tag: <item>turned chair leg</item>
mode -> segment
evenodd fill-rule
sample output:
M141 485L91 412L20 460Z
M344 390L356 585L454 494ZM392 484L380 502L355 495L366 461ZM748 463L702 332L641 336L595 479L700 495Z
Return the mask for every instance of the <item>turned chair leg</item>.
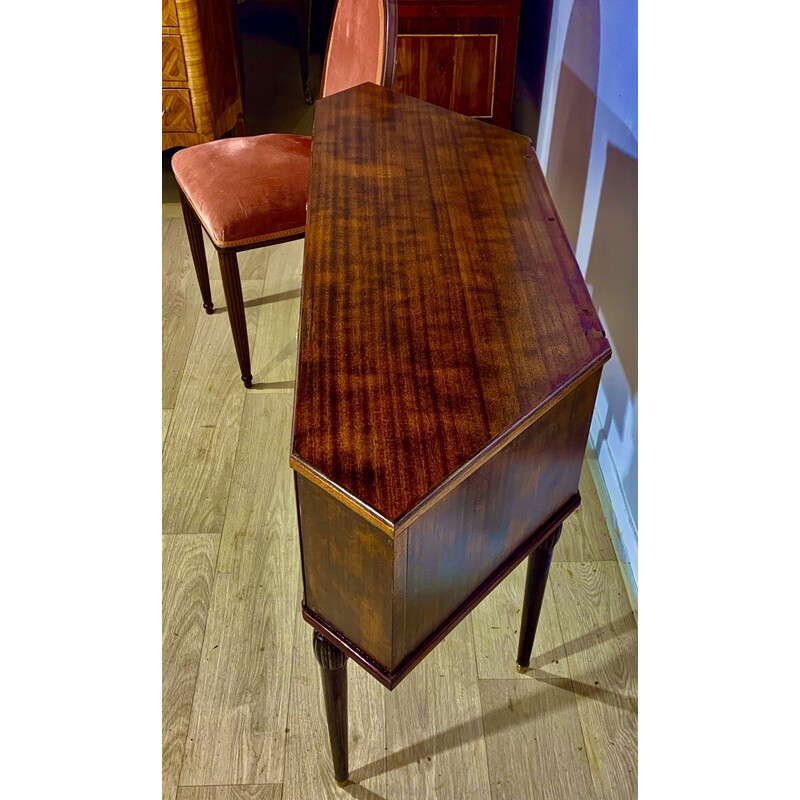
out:
M182 191L179 192L183 215L193 261L203 302L203 306L208 314L213 313L213 305L206 257L201 224L194 210Z
M243 298L236 252L219 249L218 253L221 274L231 328L243 382L247 388L252 388L252 375L250 369L249 347Z
M560 526L528 556L528 564L517 660L517 670L522 673L526 672L530 665L530 660L554 548L561 535L562 527Z
M315 657L320 665L325 706L335 778L339 786L345 786L348 778L348 715L347 692L347 655L316 631L313 632L313 646Z

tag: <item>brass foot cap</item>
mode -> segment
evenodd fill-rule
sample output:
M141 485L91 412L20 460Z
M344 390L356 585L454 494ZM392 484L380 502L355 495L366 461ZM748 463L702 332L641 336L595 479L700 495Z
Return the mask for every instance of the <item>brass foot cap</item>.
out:
M348 778L346 778L343 780L335 779L338 786L343 787L347 786L350 782Z
M527 672L528 668L527 666L523 666L517 663L516 668L519 673L524 674Z

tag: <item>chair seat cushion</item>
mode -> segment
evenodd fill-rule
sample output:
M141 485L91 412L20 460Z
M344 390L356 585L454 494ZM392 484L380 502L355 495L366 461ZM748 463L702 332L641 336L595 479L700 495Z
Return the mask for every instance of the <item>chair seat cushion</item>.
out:
M175 153L171 163L176 180L215 245L221 248L246 245L305 232L311 137L288 134L267 134L255 136L224 139L189 147Z

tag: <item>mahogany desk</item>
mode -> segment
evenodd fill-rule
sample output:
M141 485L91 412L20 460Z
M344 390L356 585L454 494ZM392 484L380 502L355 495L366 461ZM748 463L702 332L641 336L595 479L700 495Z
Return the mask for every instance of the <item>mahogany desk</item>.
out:
M530 557L517 664L527 668L553 548L564 520L580 504L577 487L601 370L611 351L528 139L370 83L319 100L315 113L304 262L291 463L295 476L304 588L303 616L314 628L314 651L320 664L336 779L348 778L346 662L350 657L390 690L526 556Z

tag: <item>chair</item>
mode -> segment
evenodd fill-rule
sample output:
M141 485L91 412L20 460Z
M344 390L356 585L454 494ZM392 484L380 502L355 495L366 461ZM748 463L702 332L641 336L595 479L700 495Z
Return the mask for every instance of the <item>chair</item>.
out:
M304 235L311 146L311 137L288 134L266 134L257 136L223 139L186 148L173 155L172 166L179 189L184 220L204 308L211 315L213 308L202 230L206 232L217 250L226 303L243 382L248 389L252 386L247 329L237 257L237 252L296 239ZM391 86L395 67L397 19L396 0L339 0L335 10L323 69L321 93L323 98L366 81Z

